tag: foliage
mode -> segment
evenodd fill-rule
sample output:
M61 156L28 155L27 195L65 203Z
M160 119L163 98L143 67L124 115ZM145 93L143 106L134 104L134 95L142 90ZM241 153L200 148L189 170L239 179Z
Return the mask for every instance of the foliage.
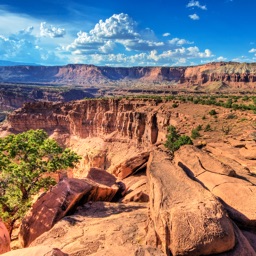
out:
M207 124L204 129L205 133L206 132L212 131L212 129L210 125L211 124Z
M47 189L56 182L47 174L69 167L73 167L79 161L80 157L75 153L69 149L62 149L55 140L49 139L47 133L42 130L29 130L29 131L14 135L13 134L0 139L0 217L11 226L14 222L14 221L24 216L24 215L30 206L32 197L38 193L40 189Z
M224 134L227 135L231 132L232 128L230 125L226 125L228 126L222 126L222 129L221 129Z
M192 129L191 134L191 138L194 139L195 139L201 136L198 129Z
M215 116L217 113L215 109L213 109L209 111L209 114L213 116Z
M176 127L175 127L171 125L168 128L167 140L165 144L164 144L172 153L179 149L182 145L184 145L188 144L192 145L193 143L190 137L185 135L181 135L177 132Z

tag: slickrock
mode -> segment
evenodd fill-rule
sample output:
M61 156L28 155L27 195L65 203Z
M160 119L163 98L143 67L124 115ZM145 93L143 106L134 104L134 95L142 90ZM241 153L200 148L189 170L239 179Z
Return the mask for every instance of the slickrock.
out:
M10 238L9 233L5 225L0 220L0 254L2 254L6 252L10 251Z
M41 256L69 256L68 254L64 253L60 250L56 248L54 248L47 246L38 245L38 246L27 248L10 251L10 252L3 254L3 256Z
M132 203L126 204L118 203L96 202L92 202L79 207L77 211L71 216L65 217L60 221L49 231L43 234L34 241L31 246L52 244L50 245L57 247L71 256L84 255L96 256L108 255L119 256L120 254L130 256L146 255L157 256L165 256L160 250L146 245L146 232L145 228L147 220L147 205L139 203Z
M173 255L207 255L220 253L228 251L234 248L235 244L235 237L233 225L222 206L210 192L205 189L197 182L190 179L182 169L175 165L170 161L165 153L156 151L150 157L148 169L148 175L150 190L149 234L155 234L155 245L161 245L168 256L170 250ZM150 236L149 241L152 245L154 237Z
M236 174L235 172L230 166L226 165L210 156L210 155L197 148L193 146L187 145L183 146L179 151L175 153L175 161L177 165L182 165L182 164L188 167L188 170L191 169L193 170L193 176L196 177L201 174L208 171L210 172L217 173L222 175L233 176Z
M57 222L69 212L73 210L76 205L89 201L111 201L117 192L119 188L115 183L115 179L108 173L101 171L101 174L106 176L104 177L100 177L97 184L97 175L91 171L90 176L96 180L86 179L81 180L77 179L65 179L61 181L48 192L41 196L32 207L31 211L23 219L20 229L19 238L23 246L26 247L36 238L43 233L49 230Z
M247 176L250 173L256 173L255 161L247 159L239 153L241 149L237 148L231 146L226 143L220 142L217 143L208 143L206 147L207 152L212 154L217 158L222 157L233 160L231 163L231 165L233 161L236 162L243 167L247 169L247 171L246 171L244 172L240 169L243 172L237 173L240 175L246 175L246 172L247 172ZM247 179L250 179L250 177L246 176Z
M175 155L175 162L185 171L190 174L190 176L194 177L210 191L222 200L231 217L241 225L250 226L256 226L256 210L255 206L256 196L256 186L242 177L232 177L228 176L229 173L221 170L220 166L225 166L225 169L231 170L231 168L226 165L224 165L216 159L209 156L204 152L192 146L183 146ZM198 174L199 167L202 167L202 171Z

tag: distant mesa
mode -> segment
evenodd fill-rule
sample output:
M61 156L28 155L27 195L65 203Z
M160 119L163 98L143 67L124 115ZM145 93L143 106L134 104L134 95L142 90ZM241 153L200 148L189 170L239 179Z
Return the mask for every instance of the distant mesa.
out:
M226 86L237 88L249 87L253 89L256 85L256 63L219 62L215 62L197 66L179 67L118 67L98 66L83 64L69 64L65 66L42 66L22 64L14 65L8 64L0 66L0 82L23 83L34 83L74 85L81 86L98 85L105 85L109 83L122 82L130 82L134 84L163 82L167 82L180 85L193 86L200 86L204 87L212 83L222 83Z

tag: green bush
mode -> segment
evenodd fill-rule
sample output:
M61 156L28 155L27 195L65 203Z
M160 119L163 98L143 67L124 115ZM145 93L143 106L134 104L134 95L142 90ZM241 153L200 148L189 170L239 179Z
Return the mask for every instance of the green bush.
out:
M211 124L207 124L204 129L205 133L206 132L212 131L212 129L210 125Z
M199 132L199 130L195 129L194 128L191 132L191 138L194 139L195 139L201 136Z
M209 113L211 116L215 116L217 113L215 109L213 109L209 111Z
M176 127L175 127L171 125L171 126L168 127L167 141L166 142L164 145L165 147L169 149L172 153L179 149L182 145L186 145L187 144L192 145L193 143L190 137L185 135L182 135L182 136L177 132Z

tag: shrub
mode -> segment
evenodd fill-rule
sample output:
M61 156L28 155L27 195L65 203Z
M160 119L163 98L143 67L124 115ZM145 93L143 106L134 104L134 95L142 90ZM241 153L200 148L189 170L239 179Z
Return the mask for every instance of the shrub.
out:
M212 129L210 125L211 124L207 124L204 129L205 133L206 132L212 131Z
M209 113L211 116L215 116L217 113L215 109L213 109L209 111Z
M195 139L201 136L198 130L197 129L193 129L191 132L191 138L194 139Z
M171 126L168 127L167 141L165 142L164 146L169 149L172 153L179 149L182 145L186 145L187 144L192 145L193 143L190 137L185 135L182 135L182 136L177 132L176 127L175 127L171 125Z

